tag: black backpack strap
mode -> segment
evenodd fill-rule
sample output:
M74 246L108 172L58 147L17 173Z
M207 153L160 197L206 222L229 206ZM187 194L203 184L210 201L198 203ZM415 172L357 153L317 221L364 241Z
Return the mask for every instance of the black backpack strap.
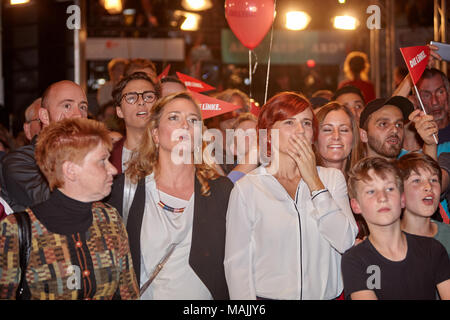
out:
M31 295L30 294L25 275L29 260L31 249L31 223L29 215L26 211L14 213L18 226L19 248L19 261L21 272L21 276L20 280L19 285L16 292L16 300L25 300L30 299Z

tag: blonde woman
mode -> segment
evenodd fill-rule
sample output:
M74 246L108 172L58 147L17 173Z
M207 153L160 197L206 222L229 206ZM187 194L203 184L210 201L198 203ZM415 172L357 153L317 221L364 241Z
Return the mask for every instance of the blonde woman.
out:
M164 98L155 105L150 114L150 121L138 150L134 155L124 176L119 176L114 185L110 203L120 210L127 224L134 267L141 286L141 299L203 299L229 299L225 277L223 264L225 244L225 220L229 195L233 184L225 177L220 177L213 168L204 163L194 164L194 150L198 153L193 143L195 125L202 127L202 119L199 107L188 93L178 93ZM189 154L189 161L178 162L174 160L174 155L180 146ZM157 265L164 265L158 272Z

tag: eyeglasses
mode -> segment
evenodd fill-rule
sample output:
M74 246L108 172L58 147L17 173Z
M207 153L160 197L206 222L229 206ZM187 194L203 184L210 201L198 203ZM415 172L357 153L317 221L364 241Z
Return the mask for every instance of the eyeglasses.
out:
M140 95L141 96L142 96L143 101L146 103L150 103L154 102L157 98L156 92L154 91L145 91L141 93L133 92L131 92L127 93L122 96L122 99L125 98L125 101L130 104L135 104L138 100Z

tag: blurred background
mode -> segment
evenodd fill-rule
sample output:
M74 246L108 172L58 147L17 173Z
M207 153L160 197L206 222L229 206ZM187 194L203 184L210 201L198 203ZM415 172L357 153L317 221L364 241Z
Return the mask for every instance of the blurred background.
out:
M145 58L153 61L159 74L170 63L171 75L178 71L199 79L215 87L219 91L229 88L238 88L263 103L271 32L256 49L253 58L258 64L250 86L249 78L248 49L241 45L229 28L225 17L224 0L77 0L73 1L55 0L3 0L1 7L1 42L0 121L14 135L22 129L24 111L51 83L64 79L74 80L84 87L88 95L90 112L95 115L99 108L96 99L97 89L109 80L107 65L112 58ZM370 79L375 84L377 96L389 95L395 87L395 67L404 67L399 47L424 45L431 40L447 42L447 9L446 0L277 0L276 5L268 96L284 90L299 91L309 95L320 89L336 90L338 83L344 79L343 64L347 54L354 50L366 52L371 63ZM371 4L380 7L380 29L370 30L366 24L371 14L366 11ZM440 68L447 72L447 66L443 63Z

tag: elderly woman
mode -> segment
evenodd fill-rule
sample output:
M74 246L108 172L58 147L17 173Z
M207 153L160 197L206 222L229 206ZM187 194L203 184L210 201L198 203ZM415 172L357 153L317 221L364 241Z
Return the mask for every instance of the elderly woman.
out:
M360 148L359 129L352 112L346 107L336 102L330 102L322 107L315 115L319 123L319 129L318 138L315 144L318 165L325 167L332 167L341 171L346 178L348 171L357 160Z
M139 149L133 155L125 176L119 176L115 183L111 196L110 203L122 210L122 215L127 224L134 267L141 287L141 299L225 299L229 297L225 279L223 263L225 246L225 217L232 184L226 177L220 177L213 169L198 158L201 154L201 144L194 144L194 130L201 142L202 124L201 112L198 105L188 93L179 93L162 98L151 111L149 124ZM179 158L180 150L185 157Z
M0 299L15 299L17 290L23 288L22 299L59 300L64 299L110 299L119 297L123 299L137 299L139 293L130 253L127 233L117 210L99 201L110 193L114 174L118 171L108 161L111 144L108 132L104 125L93 120L83 119L65 119L45 128L39 135L36 147L36 161L53 191L49 200L27 209L26 214L29 218L31 229L31 239L28 266L24 271L18 268L25 261L19 261L22 254L19 241L18 213L8 216L0 225Z
M227 214L225 259L224 264L231 299L335 299L343 292L343 286L340 263L342 254L353 245L357 231L357 227L350 209L345 179L341 172L333 168L317 167L312 145L313 141L317 135L317 122L309 102L300 94L285 92L272 97L262 108L258 121L258 131L265 128L268 132L268 147L272 156L270 162L249 173L236 183L231 193Z

